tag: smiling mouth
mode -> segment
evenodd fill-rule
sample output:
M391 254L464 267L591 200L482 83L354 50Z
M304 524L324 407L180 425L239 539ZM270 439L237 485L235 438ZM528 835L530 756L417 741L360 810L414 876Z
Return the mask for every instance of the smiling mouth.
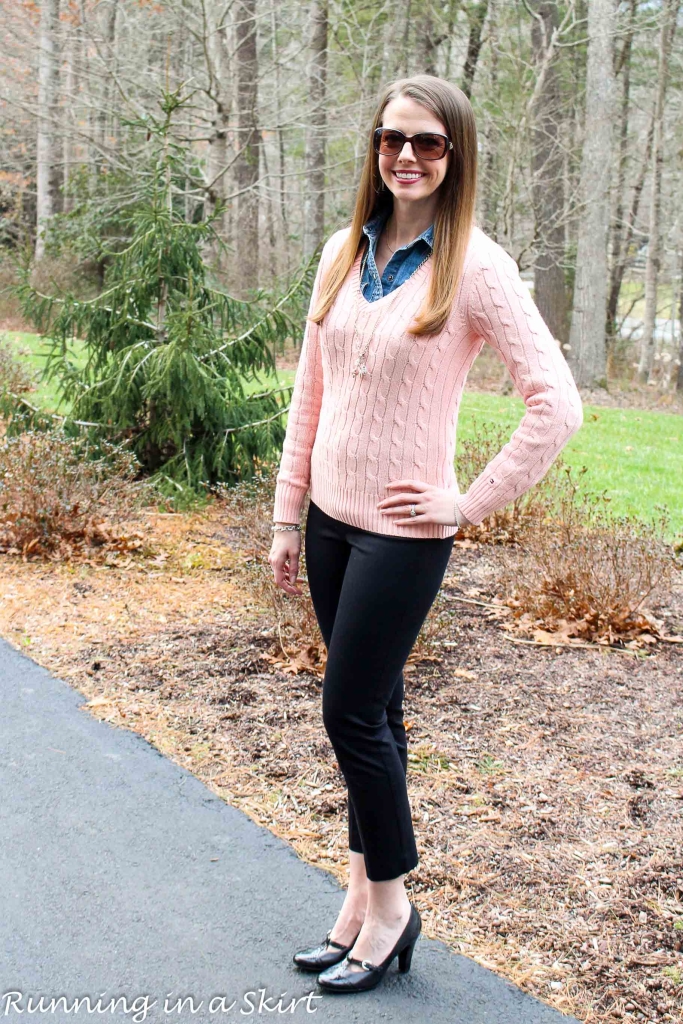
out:
M423 172L410 172L392 171L397 180L402 181L416 181L420 179L425 176Z

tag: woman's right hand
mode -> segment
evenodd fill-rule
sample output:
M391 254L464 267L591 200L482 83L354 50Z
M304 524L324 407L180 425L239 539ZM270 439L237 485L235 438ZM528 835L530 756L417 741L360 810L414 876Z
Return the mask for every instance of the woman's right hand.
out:
M301 534L299 530L279 530L274 532L272 545L268 560L272 567L276 584L287 593L300 597L302 593L301 587L297 583L297 577L301 544Z

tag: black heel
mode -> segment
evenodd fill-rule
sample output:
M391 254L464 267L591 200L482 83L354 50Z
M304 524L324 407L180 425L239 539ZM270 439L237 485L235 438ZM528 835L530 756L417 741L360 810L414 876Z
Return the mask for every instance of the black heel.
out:
M294 954L293 959L294 963L300 968L307 971L319 972L342 961L352 948L358 936L353 941L350 945L345 946L330 939L331 929L327 934L326 939L319 945L301 950Z
M398 960L398 972L405 973L409 971L411 964L413 951L417 941L417 937L399 953Z
M394 948L381 964L375 965L368 961L355 958L348 953L337 964L326 969L318 975L318 983L324 990L334 992L352 992L368 990L379 984L392 961L398 956L398 968L401 973L407 972L411 964L413 951L421 930L421 920L418 910L411 903L411 913L403 932L395 944ZM350 970L348 964L355 964L363 967L362 971Z

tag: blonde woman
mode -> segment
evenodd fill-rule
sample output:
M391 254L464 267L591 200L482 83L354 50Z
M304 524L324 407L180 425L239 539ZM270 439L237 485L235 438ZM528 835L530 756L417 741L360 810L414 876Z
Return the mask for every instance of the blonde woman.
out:
M288 594L299 595L300 514L310 487L304 546L311 598L328 652L322 698L323 723L347 786L350 874L345 901L324 942L294 954L298 967L317 972L323 990L353 992L374 988L397 956L400 971L408 971L421 925L419 913L408 898L403 878L419 861L406 785L407 744L403 718L403 667L442 582L456 533L465 522L476 524L536 484L582 421L581 400L565 359L521 281L515 261L476 225L477 139L473 110L464 92L439 77L420 75L391 83L383 91L367 136L367 149L351 224L333 234L324 246L314 285L276 485L271 563L276 583ZM457 417L466 374L485 342L502 356L527 407L511 439L461 495L454 473Z

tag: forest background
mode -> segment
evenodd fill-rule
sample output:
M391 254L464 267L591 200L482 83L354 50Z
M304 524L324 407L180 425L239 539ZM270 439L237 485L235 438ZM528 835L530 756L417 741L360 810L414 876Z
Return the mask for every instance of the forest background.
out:
M473 0L292 3L270 0L1 0L0 19L4 57L0 71L0 128L3 150L0 178L1 241L5 253L33 244L37 262L52 256L49 275L61 285L101 280L106 262L100 240L116 239L121 211L134 201L150 152L139 122L157 113L161 92L179 90L190 98L173 130L184 155L186 180L175 188L191 221L219 212L217 230L226 246L212 260L221 282L234 296L248 296L255 285L283 290L302 261L349 217L378 89L389 80L421 71L441 75L461 86L474 104L479 132L480 165L479 224L514 256L582 388L633 380L665 394L683 389L680 314L683 297L683 217L678 199L682 172L680 0L569 0Z

